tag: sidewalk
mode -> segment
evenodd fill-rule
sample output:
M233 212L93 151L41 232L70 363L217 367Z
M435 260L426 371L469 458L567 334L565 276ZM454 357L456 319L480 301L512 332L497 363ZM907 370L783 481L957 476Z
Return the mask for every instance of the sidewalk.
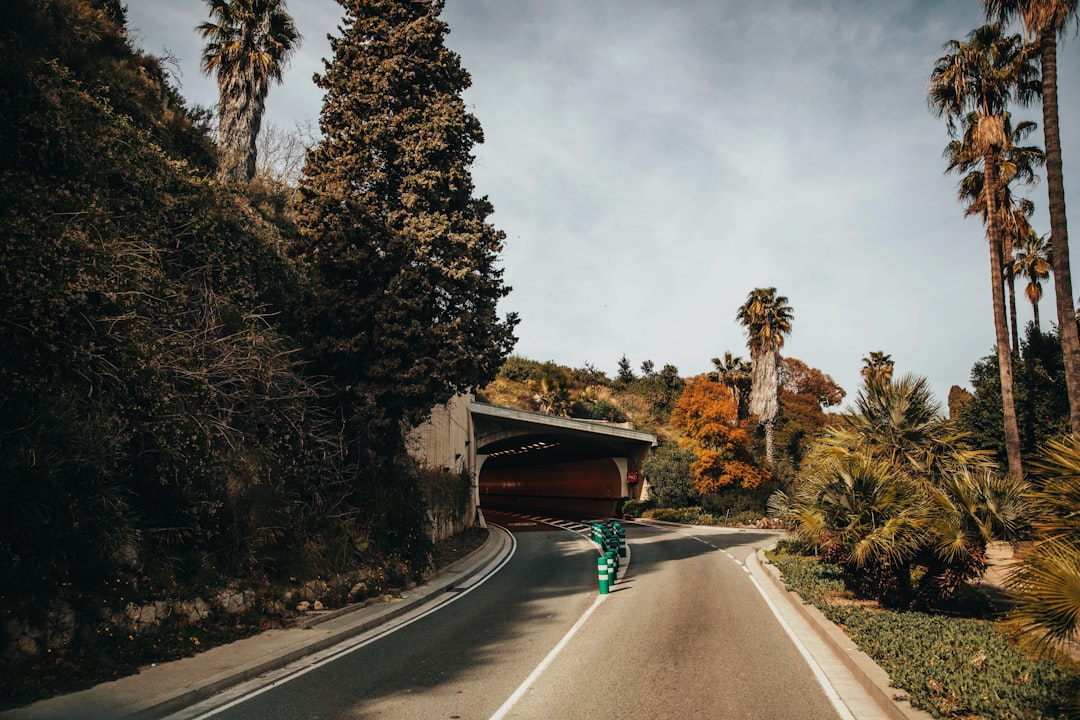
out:
M440 594L497 565L505 558L512 545L504 532L492 529L485 544L466 557L441 570L425 582L407 591L400 600L365 606L357 604L326 613L297 628L272 630L203 652L195 656L142 669L138 674L98 685L86 690L45 700L0 714L2 720L106 720L160 718L261 674L284 667L290 663L370 630L404 614Z

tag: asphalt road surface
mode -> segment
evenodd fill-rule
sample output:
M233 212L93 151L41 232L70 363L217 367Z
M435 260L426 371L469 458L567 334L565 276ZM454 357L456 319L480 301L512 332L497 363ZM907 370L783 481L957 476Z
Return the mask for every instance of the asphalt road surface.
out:
M456 601L334 661L202 716L227 720L351 720L363 718L452 719L526 718L530 719L675 718L833 719L838 717L822 688L755 588L742 563L755 547L776 539L768 532L625 525L632 556L627 573L601 601L596 588L596 547L581 534L524 518L485 512L489 522L510 529L516 542L513 557L502 569Z

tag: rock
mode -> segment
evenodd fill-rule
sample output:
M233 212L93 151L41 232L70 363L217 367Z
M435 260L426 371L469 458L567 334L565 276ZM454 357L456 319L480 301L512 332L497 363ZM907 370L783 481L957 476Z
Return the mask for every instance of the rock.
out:
M304 600L311 602L322 596L325 596L328 590L328 586L326 582L320 579L306 582L299 590L299 596Z
M324 609L324 604L320 601L316 600L313 604L312 609L316 611L320 611Z
M197 623L209 616L211 609L210 605L202 597L197 597L191 602L192 607L191 611L188 615L187 620L191 623Z
M129 603L125 608L124 615L129 622L137 630L140 626L155 625L159 624L158 609L157 603L139 606Z
M29 657L36 656L39 651L39 644L35 639L27 635L24 635L18 639L16 648L17 653L25 657Z
M348 599L350 602L360 598L366 597L368 590L366 583L362 582L358 582L348 591Z
M218 594L215 599L215 604L219 606L225 612L231 614L238 614L243 612L249 608L255 596L254 591L250 590L245 591L229 590L225 590Z
M305 600L298 603L296 607L296 611L303 613L307 612L310 609L311 605L308 601Z

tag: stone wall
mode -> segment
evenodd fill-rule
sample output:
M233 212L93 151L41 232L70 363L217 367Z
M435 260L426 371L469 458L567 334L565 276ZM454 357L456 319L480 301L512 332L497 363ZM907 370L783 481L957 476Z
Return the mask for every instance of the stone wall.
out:
M290 625L309 612L340 607L350 603L376 600L390 596L413 583L402 577L389 577L382 571L357 571L288 587L225 588L205 598L200 596L189 599L159 599L127 604L120 608L102 608L91 617L81 616L67 603L59 602L30 618L13 617L6 620L0 630L0 673L5 665L49 654L62 655L67 648L77 642L128 642L129 638L164 628L190 627L195 635L201 627L224 624L235 625L239 616L254 612L259 614L259 626L266 628Z

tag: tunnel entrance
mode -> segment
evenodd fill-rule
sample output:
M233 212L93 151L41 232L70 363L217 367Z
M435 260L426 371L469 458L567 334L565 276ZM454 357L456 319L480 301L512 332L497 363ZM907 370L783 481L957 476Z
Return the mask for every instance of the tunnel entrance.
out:
M546 415L472 402L470 407L477 446L479 506L498 509L610 517L616 514L619 502L625 497L635 497L638 490L633 480L656 443L655 436L622 426Z

